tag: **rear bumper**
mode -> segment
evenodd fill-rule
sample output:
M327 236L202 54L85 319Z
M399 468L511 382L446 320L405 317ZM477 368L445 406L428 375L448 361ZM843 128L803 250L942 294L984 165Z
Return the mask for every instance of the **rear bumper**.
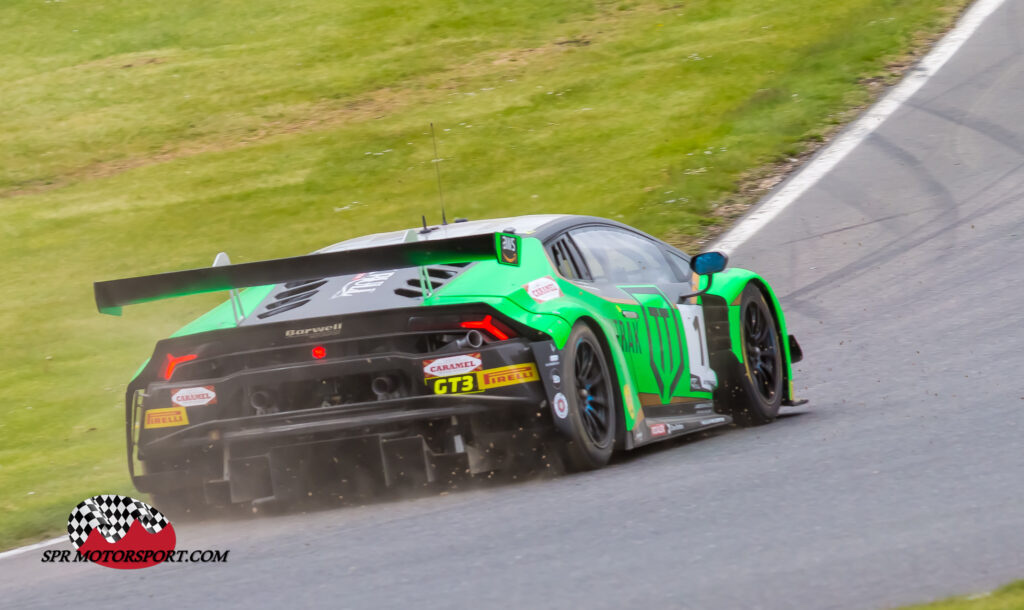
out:
M555 351L552 342L519 340L477 348L483 366L478 379L498 380L492 386L480 382L480 392L460 394L433 394L424 373L423 356L393 353L331 360L301 367L291 365L270 370L249 371L226 378L188 381L196 386L216 386L217 404L187 407L188 426L143 430L136 446L146 474L131 474L139 491L160 494L201 491L204 502L220 504L273 500L288 500L317 495L350 497L398 485L416 486L445 481L493 467L495 456L473 455L473 443L500 433L541 438L551 427L548 404L549 384L545 375L551 367L538 364L536 354ZM265 414L228 417L223 415L244 411L244 402L254 387L267 387L276 383L315 380L338 370L351 373L386 371L405 375L402 391L411 395ZM133 418L144 423L149 409L166 409L171 395L180 384L150 383ZM520 379L502 377L500 371L521 369L534 372Z

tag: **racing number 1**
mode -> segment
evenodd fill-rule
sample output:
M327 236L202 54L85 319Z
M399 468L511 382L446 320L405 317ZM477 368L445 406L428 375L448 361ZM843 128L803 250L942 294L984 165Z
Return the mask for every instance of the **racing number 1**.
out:
M717 377L710 366L703 310L700 305L688 304L676 305L682 317L686 339L691 378L691 390L712 391L717 385Z

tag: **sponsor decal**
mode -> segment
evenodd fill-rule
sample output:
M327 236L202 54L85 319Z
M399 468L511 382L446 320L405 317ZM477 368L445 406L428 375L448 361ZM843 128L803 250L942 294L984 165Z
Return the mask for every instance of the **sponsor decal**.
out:
M658 387L658 394L661 404L668 404L680 382L684 371L684 339L682 334L680 313L675 307L670 305L666 296L656 287L637 286L621 288L635 299L640 306L646 333L650 367Z
M481 353L472 353L423 361L423 370L426 378L443 377L455 375L480 370L482 367Z
M341 333L342 323L338 322L330 325L321 326L303 329L293 329L285 331L285 338L316 338L337 335Z
M656 437L663 436L668 434L668 428L666 424L662 423L655 424L649 424L648 426L652 437Z
M563 296L557 282L549 276L545 276L527 283L524 287L529 295L538 303L542 303Z
M203 406L211 404L216 404L216 395L214 386L204 386L202 387L195 387L172 390L171 399L173 405L186 407Z
M444 377L436 377L432 378L433 386L433 392L436 394L470 393L479 391L479 382L477 374L473 373L471 374L459 375Z
M631 418L637 419L637 413L631 386L627 384L623 386L623 392L626 398L626 408Z
M568 399L562 393L558 393L554 396L552 406L553 406L553 410L556 416L561 419L565 419L568 415L569 411Z
M190 424L189 423L185 407L176 407L152 409L145 412L144 428L149 429L181 426Z
M118 569L140 569L164 563L226 563L229 551L211 550L176 550L176 536L173 525L158 509L133 497L107 494L94 496L78 504L70 514L67 523L67 531L74 550L47 550L42 554L41 563L75 563L90 562L106 567Z
M638 427L633 430L634 436L634 441L639 442L643 440L643 434L642 430Z
M493 369L472 371L469 366L479 369L479 353L470 355L477 363L467 361L458 368L450 369L447 362L433 374L429 373L425 365L425 382L435 394L455 394L479 392L487 389L536 381L540 379L536 366L533 363L507 366ZM425 361L425 363L436 363L440 361Z
M551 375L551 380L552 384L556 389L560 388L561 378L558 373L553 372Z
M615 320L616 333L622 350L626 353L639 354L642 350L639 331L639 322L635 320Z
M333 299L352 296L360 294L372 293L394 275L397 271L380 271L376 272L361 273L357 274L330 298Z
M496 233L498 261L501 264L515 266L520 266L520 261L521 237L511 233Z
M701 425L709 425L721 423L725 421L725 417L717 417L701 420Z
M481 388L485 389L525 383L539 380L539 375L536 366L532 363L513 365L482 371L480 374L480 384Z
M668 432L673 433L684 430L686 426L683 424L668 424Z

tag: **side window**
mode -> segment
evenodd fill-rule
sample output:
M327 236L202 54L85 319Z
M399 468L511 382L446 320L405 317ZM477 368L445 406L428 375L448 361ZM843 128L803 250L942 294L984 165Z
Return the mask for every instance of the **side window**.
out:
M653 284L678 282L676 275L666 259L660 246L643 237L620 229L599 227L587 227L570 232L572 237L582 254L584 260L594 280L619 284Z
M549 251L553 262L560 275L567 279L574 280L582 280L589 279L589 275L578 251L568 236L562 236L549 245Z

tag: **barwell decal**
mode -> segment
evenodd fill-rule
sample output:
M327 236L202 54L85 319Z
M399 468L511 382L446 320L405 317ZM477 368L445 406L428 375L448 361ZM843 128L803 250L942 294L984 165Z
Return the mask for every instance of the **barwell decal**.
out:
M285 331L285 338L297 338L301 337L310 338L316 338L337 335L341 333L342 323L338 322L330 325L321 326L303 329L292 329Z

